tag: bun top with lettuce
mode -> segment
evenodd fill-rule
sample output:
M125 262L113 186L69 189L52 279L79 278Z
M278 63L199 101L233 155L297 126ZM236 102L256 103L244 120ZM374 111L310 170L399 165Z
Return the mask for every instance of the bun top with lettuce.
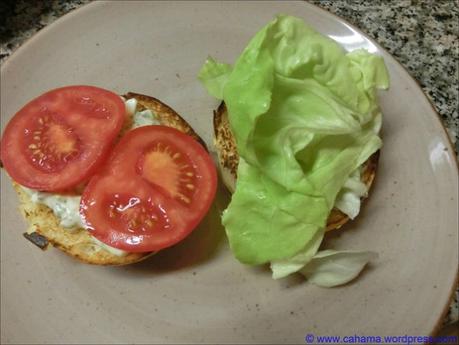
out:
M209 58L200 71L199 78L212 96L223 101L227 107L230 130L237 147L238 160L235 190L231 201L222 218L233 253L241 263L256 265L270 263L274 278L280 278L299 270L313 282L324 287L343 284L355 278L365 265L376 254L364 251L319 251L331 210L336 207L353 218L357 215L360 207L360 197L366 193L368 187L360 179L362 166L383 145L379 135L382 117L376 94L377 89L388 89L389 79L383 59L364 50L346 51L333 40L318 33L297 17L279 15L253 37L233 66Z

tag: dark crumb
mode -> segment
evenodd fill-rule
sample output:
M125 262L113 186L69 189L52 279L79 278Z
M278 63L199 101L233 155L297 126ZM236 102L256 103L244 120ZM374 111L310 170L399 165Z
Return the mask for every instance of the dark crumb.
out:
M191 273L195 276L197 273L194 271Z
M176 73L176 77L180 79L180 77L179 73Z
M43 250L47 249L49 242L47 238L43 236L36 232L34 232L30 234L28 233L23 233L23 236L38 247Z

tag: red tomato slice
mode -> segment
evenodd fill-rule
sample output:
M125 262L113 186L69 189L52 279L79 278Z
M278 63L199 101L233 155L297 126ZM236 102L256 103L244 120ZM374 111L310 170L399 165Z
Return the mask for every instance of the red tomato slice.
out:
M114 93L103 89L91 86L69 86L52 90L31 101L18 111L8 124L4 132L1 144L1 158L5 168L11 177L20 184L30 188L47 191L59 191L71 188L88 179L101 165L107 157L112 143L121 129L125 118L125 105L121 98Z
M110 246L131 252L145 252L156 251L174 245L189 235L206 214L214 198L217 184L217 174L212 159L203 147L191 137L173 128L162 126L145 126L130 131L122 138L113 151L105 169L99 174L91 179L83 194L80 206L80 212L93 236Z

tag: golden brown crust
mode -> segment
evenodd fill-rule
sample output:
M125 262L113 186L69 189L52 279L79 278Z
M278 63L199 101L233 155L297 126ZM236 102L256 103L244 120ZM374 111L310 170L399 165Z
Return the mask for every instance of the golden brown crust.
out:
M223 101L215 112L214 110L214 143L217 150L221 174L225 184L232 193L234 191L237 174L236 175L239 158L235 141L230 128L226 107ZM375 177L379 158L379 151L371 156L364 164L361 180L370 188ZM349 217L336 208L333 208L327 221L327 231L339 228L349 221Z
M20 203L19 208L21 212L29 224L28 233L34 232L46 238L51 245L55 247L85 263L99 265L124 265L142 261L155 253L129 253L124 256L118 256L111 253L95 243L91 235L87 230L80 228L72 230L61 227L58 219L50 208L42 204L32 202L30 197L21 186L13 182L14 187L18 195ZM138 103L136 111L150 109L155 114L161 125L172 127L190 135L205 147L206 147L204 142L184 119L171 108L155 98L149 96L133 93L128 93L122 97L127 99L132 98L136 98ZM121 134L125 133L132 124L132 118L126 118L125 124Z
M219 158L219 162L222 167L228 170L235 180L237 177L237 170L239 159L239 157L234 137L231 131L228 118L227 111L225 104L222 102L218 108L214 113L213 124L214 122L214 143L217 149Z

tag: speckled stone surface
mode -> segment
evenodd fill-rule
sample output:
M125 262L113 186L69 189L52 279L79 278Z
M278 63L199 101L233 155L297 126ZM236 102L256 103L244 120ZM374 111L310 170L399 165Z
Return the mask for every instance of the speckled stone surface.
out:
M394 1L380 0L354 0L350 1L311 0L311 2L339 16L359 28L373 38L399 61L419 83L436 108L448 130L457 152L459 152L458 82L459 16L459 2L455 0L398 0Z
M439 113L456 149L459 153L459 120L458 113L459 85L458 81L459 19L459 2L455 0L346 0L308 0L311 2L341 17L359 28L373 38L399 61L419 83ZM17 47L39 30L70 11L90 2L90 0L48 1L7 1L0 2L0 62L4 62ZM444 322L450 323L458 320L458 300L459 290L456 290L454 301Z

